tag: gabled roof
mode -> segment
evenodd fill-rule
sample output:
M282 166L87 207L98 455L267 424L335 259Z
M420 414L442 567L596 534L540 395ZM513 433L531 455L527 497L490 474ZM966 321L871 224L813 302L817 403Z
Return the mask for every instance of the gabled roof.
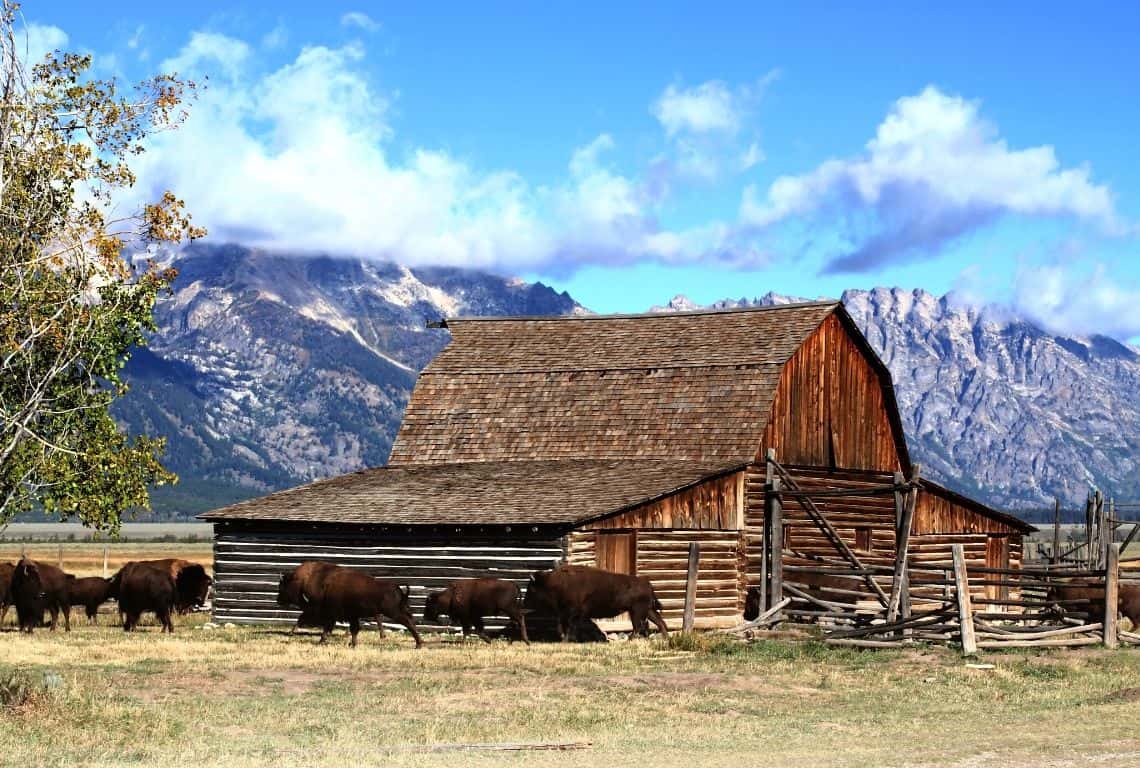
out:
M463 526L476 525L549 525L572 526L625 511L699 483L743 468L744 464L705 464L693 462L649 460L629 461L567 460L559 461L449 464L369 469L285 490L202 514L198 518L212 522L243 521L283 521L350 524Z
M1012 515L997 510L971 498L951 490L928 479L923 478L919 481L921 489L967 509L1005 525L1016 531L1025 534L1036 532L1038 528Z
M525 318L452 319L443 324L452 331L452 343L424 370L412 395L390 457L390 465L553 459L671 459L711 463L748 462L756 456L784 364L829 315L841 309L837 302L816 302L772 307L666 314Z

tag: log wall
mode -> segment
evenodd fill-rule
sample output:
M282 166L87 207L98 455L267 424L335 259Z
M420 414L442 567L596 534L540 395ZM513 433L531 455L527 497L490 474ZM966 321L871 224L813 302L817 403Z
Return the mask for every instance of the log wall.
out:
M743 520L744 498L744 472L740 471L704 482L690 488L618 515L586 525L586 529L651 529L740 530Z
M902 434L892 424L882 382L869 358L853 340L846 327L836 314L831 314L785 364L775 395L770 417L757 458L761 462L769 448L775 448L780 463L886 471L893 472L901 468Z
M444 537L362 532L304 531L284 526L236 530L216 524L214 546L215 593L213 609L214 621L244 624L288 624L295 621L299 611L278 607L276 597L280 574L307 560L322 560L363 570L373 576L394 578L410 587L410 600L417 623L421 620L426 595L459 578L492 577L513 580L523 587L533 571L556 566L565 556L562 536L556 532L518 536ZM501 622L488 622L488 626L501 626ZM427 625L425 629L446 629Z
M635 537L636 545L635 572L651 581L664 610L662 614L671 630L680 628L684 601L689 542L698 542L700 547L694 621L695 629L707 629L730 625L738 621L743 607L743 595L739 589L739 565L742 543L738 531L658 530L638 530ZM605 557L604 548L597 547L597 539L611 534L605 532L581 530L568 533L567 560L572 564L601 567L597 557ZM604 627L628 631L628 618L623 616Z

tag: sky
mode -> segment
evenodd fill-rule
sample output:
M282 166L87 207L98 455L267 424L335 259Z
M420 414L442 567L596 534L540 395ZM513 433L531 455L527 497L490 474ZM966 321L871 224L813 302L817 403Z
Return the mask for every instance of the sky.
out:
M416 4L412 3L90 3L29 0L23 7L30 56L56 47L92 53L96 75L133 81L163 71L205 83L183 127L157 136L136 164L140 179L126 208L172 188L216 242L487 269L548 283L598 312L641 311L681 293L700 303L774 292L812 298L877 286L920 288L970 304L997 303L1061 332L1140 339L1140 157L1135 138L1140 116L1140 4L944 3L649 4L571 3Z

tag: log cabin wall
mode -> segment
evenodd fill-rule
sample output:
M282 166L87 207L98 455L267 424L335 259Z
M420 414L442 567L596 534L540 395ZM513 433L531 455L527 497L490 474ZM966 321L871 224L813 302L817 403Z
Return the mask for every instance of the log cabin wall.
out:
M590 529L682 529L705 530L738 530L743 526L744 512L744 487L745 473L740 471L707 481L621 514L588 524L584 527Z
M563 532L553 530L523 535L456 535L388 533L362 528L358 530L322 530L288 524L247 526L215 524L213 620L241 624L291 624L300 612L277 605L276 598L280 574L307 560L320 560L363 570L373 576L392 578L410 587L410 602L418 625L421 621L426 595L459 578L492 577L513 580L523 589L532 571L554 567L565 558ZM457 629L449 626L424 625L427 630ZM489 627L501 626L501 620L488 622Z
M741 551L739 532L734 530L656 530L616 531L612 529L571 531L567 537L567 561L571 564L618 570L610 553L622 549L632 540L634 549L631 569L625 571L649 578L663 607L663 616L671 630L680 628L684 602L689 543L698 542L700 549L695 600L694 628L709 629L733 625L739 621L743 605L743 596L739 589L739 566ZM608 629L627 630L628 617L622 616L604 625Z

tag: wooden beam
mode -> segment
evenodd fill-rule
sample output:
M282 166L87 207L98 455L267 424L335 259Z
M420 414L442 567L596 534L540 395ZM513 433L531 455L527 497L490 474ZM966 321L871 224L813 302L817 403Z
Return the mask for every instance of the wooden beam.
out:
M682 631L691 632L693 628L694 614L700 552L700 544L693 540L689 545L684 607L682 625Z
M780 477L774 477L768 495L768 505L767 516L770 521L771 533L771 545L770 550L772 559L769 572L769 601L773 606L784 599L783 584L783 552L784 546L782 501L780 495L782 485Z
M1119 587L1119 557L1120 549L1118 545L1110 544L1107 550L1106 561L1103 633L1104 646L1113 650L1119 646L1117 619Z
M866 570L861 561L844 541L809 496L797 493L795 499L808 516L826 536L831 544L851 563L858 568ZM775 467L776 471L787 483L791 490L799 492L803 491L787 471L770 457L769 464ZM888 605L889 600L887 595L871 576L867 574L865 581L875 593L884 607Z
M904 504L902 493L899 488L902 484L902 473L895 473L896 488L895 493L896 517L896 549L891 592L887 608L887 623L893 623L899 618L901 601L904 595L909 592L908 575L908 555L911 530L917 499L917 487L912 485ZM911 480L913 484L917 479L918 465L916 463Z
M963 545L955 542L952 546L954 565L954 574L957 597L962 648L965 655L975 655L978 649L974 631L971 600Z
M1051 561L1054 565L1060 563L1060 532L1061 510L1061 503L1059 497L1055 497L1054 521L1053 538L1053 547L1051 555Z

